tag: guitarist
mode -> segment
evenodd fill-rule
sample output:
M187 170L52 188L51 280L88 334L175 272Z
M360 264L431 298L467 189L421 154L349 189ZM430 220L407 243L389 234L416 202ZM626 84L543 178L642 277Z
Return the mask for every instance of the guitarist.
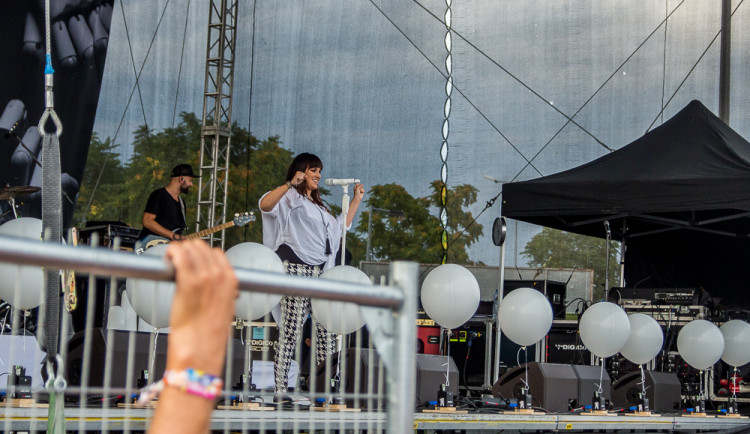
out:
M189 193L190 189L193 185L193 178L200 177L193 172L190 164L179 164L172 169L169 183L164 187L156 190L151 193L145 208L142 220L143 227L136 244L136 249L155 239L161 238L173 241L179 241L182 237L181 233L187 227L186 223L185 204L180 195Z

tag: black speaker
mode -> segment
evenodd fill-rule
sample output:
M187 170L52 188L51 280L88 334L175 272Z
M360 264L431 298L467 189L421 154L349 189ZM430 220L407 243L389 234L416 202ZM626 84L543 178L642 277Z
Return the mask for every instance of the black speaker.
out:
M106 362L107 347L111 347L111 376L108 387L125 389L127 384L129 356L128 351L132 338L132 369L130 375L130 386L135 392L142 371L149 369L150 360L149 355L151 344L151 333L143 332L132 332L99 328L93 328L90 335L91 343L88 386L93 387L103 387ZM75 334L68 342L68 352L65 364L66 378L71 386L81 386L84 358L84 330ZM150 379L156 381L162 378L166 365L166 358L168 342L168 334L159 334L156 341L153 371L149 373ZM239 381L245 366L245 355L246 349L238 339L232 339L232 382ZM42 369L42 376L46 379L46 369ZM107 340L110 332L111 339Z
M129 357L128 352L131 336L131 332L111 330L111 340L108 340L108 331L101 328L95 328L91 330L91 348L88 385L92 387L103 387L106 362L106 349L111 346L111 377L109 381L109 386L115 388L126 388L128 373L127 369ZM66 377L71 386L81 386L84 357L84 330L75 334L68 342L68 353L65 364ZM148 370L149 365L150 333L132 332L132 369L130 377L130 387L137 392L137 381L140 377L141 371ZM150 373L150 378L156 380L162 377L166 365L167 335L163 334L158 336L155 353L154 371Z
M381 395L385 393L386 387L385 382L380 380L380 372L381 368L380 357L375 350L356 348L348 348L341 361L342 367L346 366L340 376L340 389L343 393L350 394L355 393L355 386L358 385L358 393L374 395ZM330 379L335 376L337 359L340 353L336 353L330 360L330 371L326 374L326 361L317 365L314 378L310 378L309 384L310 388L322 394L330 391ZM345 402L350 406L354 406L353 400L349 399ZM357 363L357 352L359 352L359 363ZM367 405L363 401L361 405Z
M374 395L385 395L387 388L385 381L380 382L380 372L381 366L380 357L375 350L356 348L350 348L345 352L346 362L346 369L341 375L340 390L347 394L354 394L355 384L359 384L358 393L366 393ZM446 368L445 364L447 358L449 363L449 390L458 395L458 371L452 358L444 356L421 354L416 354L416 392L415 403L421 403L437 399L437 393L441 384L445 383ZM329 391L329 379L335 375L337 353L331 360L330 371L326 377L325 362L319 364L315 371L315 383L310 382L311 387L318 393L324 393ZM356 362L356 351L360 351L359 366ZM353 405L353 400L349 399L347 405ZM361 405L366 406L366 402L362 400ZM369 383L373 388L368 388ZM344 363L342 359L342 368Z
M459 380L457 367L452 357L439 355L417 354L416 363L417 367L416 380L417 378L416 391L417 395L416 399L417 403L423 403L426 401L433 401L437 400L437 394L441 384L446 383L446 372L448 375L448 390L452 392L454 396L458 395L459 389ZM446 361L448 365L446 368Z
M554 319L565 319L565 307L566 283L547 280L504 280L504 296L512 291L519 288L526 287L532 288L537 290L544 294L550 303L554 314Z
M518 400L521 396L521 391L526 374L525 368L528 367L528 382L533 405L543 408L551 412L568 412L570 402L578 399L578 385L579 381L572 366L567 364L555 364L531 362L527 364L515 367L506 372L492 387L492 395L497 398L509 399L514 398Z
M574 371L578 380L578 393L575 405L577 407L588 405L592 405L594 394L599 388L600 378L601 377L602 396L611 400L611 380L605 368L603 373L600 366L584 365L571 365Z
M580 336L578 332L578 321L554 320L550 330L546 338L546 348L545 361L549 363L576 364L584 365L590 363L591 355L580 340Z
M645 371L646 394L649 401L649 406L651 410L658 412L671 412L680 408L681 400L681 386L678 378L676 374L672 373L653 371ZM641 380L640 371L634 371L623 376L612 385L612 391L611 400L616 407L628 408L637 405L638 399L638 395L642 390L642 385L638 384Z

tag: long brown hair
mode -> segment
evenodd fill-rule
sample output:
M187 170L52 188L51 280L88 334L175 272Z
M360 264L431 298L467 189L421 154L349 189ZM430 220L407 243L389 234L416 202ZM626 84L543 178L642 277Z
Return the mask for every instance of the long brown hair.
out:
M289 167L286 177L286 181L291 181L296 173L297 172L304 172L310 168L319 168L322 172L323 164L319 157L313 154L304 152L306 153L301 153L296 156ZM322 207L327 210L327 208L322 201L318 189L309 191L312 202ZM302 182L294 188L302 195L305 195L306 191L306 183Z

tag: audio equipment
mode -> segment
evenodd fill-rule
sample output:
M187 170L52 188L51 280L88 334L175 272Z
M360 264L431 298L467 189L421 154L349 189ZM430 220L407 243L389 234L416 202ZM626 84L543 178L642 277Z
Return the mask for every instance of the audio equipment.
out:
M91 349L88 370L88 387L103 387L105 383L104 375L107 361L111 367L111 378L107 380L108 387L123 389L129 386L135 394L138 390L138 382L142 371L149 370L152 333L111 330L100 328L93 328L90 333ZM65 363L65 374L70 386L81 386L84 360L83 356L85 331L81 331L75 334L67 343L69 349ZM149 372L149 377L154 381L161 378L165 369L168 341L166 333L157 337L154 354L153 371ZM237 339L231 340L231 378L239 380L245 369L246 347ZM128 363L132 363L132 369L128 383ZM261 360L261 354L253 354L254 360ZM111 352L111 360L106 360L108 347ZM42 369L42 377L46 382L46 370ZM132 338L132 348L128 349Z
M385 395L387 386L380 378L380 370L385 368L381 366L380 357L375 350L359 348L350 348L345 352L346 362L346 368L341 374L340 389L342 393L351 394L355 393L355 385L358 385L358 394ZM426 401L436 400L440 385L445 383L445 373L449 372L449 389L454 395L458 395L458 371L452 358L444 356L421 354L416 354L416 396L414 401L418 404L422 404ZM310 387L319 393L326 393L330 391L329 384L330 378L335 375L337 357L341 353L335 353L331 359L330 371L326 377L326 362L319 363L315 371L314 385L310 380ZM354 400L350 398L344 401L350 406L354 406ZM360 398L360 406L368 406L366 399ZM359 351L359 364L356 363L356 355ZM446 371L446 358L449 364ZM372 384L372 389L368 388L368 384ZM382 400L381 405L387 404ZM378 405L374 401L371 405ZM342 359L342 370L344 364Z
M574 371L578 380L578 388L577 401L574 407L579 407L591 404L595 393L599 388L600 380L602 389L602 397L611 399L611 381L606 369L602 374L601 366L583 365L571 365Z
M591 354L585 347L581 341L578 331L578 321L572 320L553 320L552 326L546 338L545 347L545 362L550 363L583 364L589 364L591 360Z
M504 294L506 295L512 291L519 288L526 287L532 288L538 290L546 296L550 303L553 311L554 319L565 319L565 306L566 286L566 282L559 282L548 280L504 280Z
M681 402L681 384L676 374L672 373L653 371L645 371L646 393L651 410L663 413L668 412L672 412L679 409ZM612 385L612 389L611 400L616 407L622 407L627 408L637 405L642 388L640 384L641 378L640 371L635 371L625 375Z
M528 380L529 392L532 396L532 406L543 408L551 412L567 412L570 406L579 399L578 387L579 381L572 366L568 364L556 364L532 362L525 365L515 367L507 371L492 387L492 393L494 397L504 399L517 399L521 398L526 373L524 368L528 367Z
M140 233L140 229L132 228L124 223L117 221L88 221L85 228L79 230L80 244L91 244L92 240L93 234L97 234L98 238L98 244L113 250L115 238L120 238L120 251L133 251L136 241Z

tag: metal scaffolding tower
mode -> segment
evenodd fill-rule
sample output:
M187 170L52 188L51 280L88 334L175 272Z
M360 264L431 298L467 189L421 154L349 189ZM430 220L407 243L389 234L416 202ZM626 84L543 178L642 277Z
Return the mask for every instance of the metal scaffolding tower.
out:
M200 175L198 183L198 196L196 232L224 223L226 215L226 207L231 137L232 105L236 27L238 0L211 0L208 29L203 111L201 135ZM210 245L224 247L224 230L206 237Z

